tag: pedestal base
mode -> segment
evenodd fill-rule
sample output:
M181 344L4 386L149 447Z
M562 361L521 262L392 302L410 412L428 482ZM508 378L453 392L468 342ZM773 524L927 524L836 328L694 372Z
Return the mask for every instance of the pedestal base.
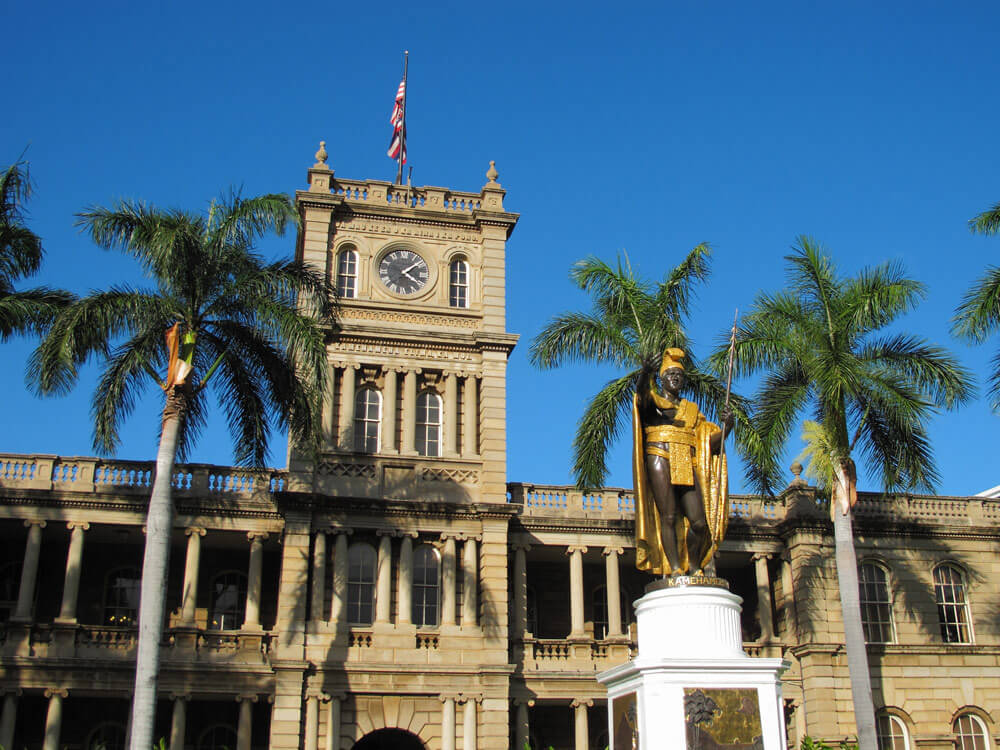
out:
M739 623L741 598L721 588L699 586L651 590L636 603L639 647L637 659L599 674L597 679L608 687L609 750L669 748L731 747L746 750L785 750L785 736L780 677L790 664L780 658L749 658L742 650Z

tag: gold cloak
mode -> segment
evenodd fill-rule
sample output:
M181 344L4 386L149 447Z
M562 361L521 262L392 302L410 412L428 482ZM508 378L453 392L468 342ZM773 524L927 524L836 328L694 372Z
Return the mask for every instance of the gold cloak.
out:
M636 521L636 565L638 569L661 575L668 575L673 572L688 573L690 569L686 540L689 522L679 513L676 523L676 532L680 570L671 572L662 544L660 520L646 474L644 431L639 417L638 394L634 394L632 410L633 454L633 469ZM707 420L697 409L698 418L693 428L695 435L694 468L702 493L706 517L712 542L704 558L695 567L702 570L712 558L727 529L729 512L728 503L728 477L726 457L722 456L721 477L719 470L720 456L711 454L710 438L721 429Z

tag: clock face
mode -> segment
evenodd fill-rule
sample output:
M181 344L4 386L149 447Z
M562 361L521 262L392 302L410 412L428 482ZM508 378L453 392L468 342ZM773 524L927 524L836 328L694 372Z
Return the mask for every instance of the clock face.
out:
M427 285L429 278L429 271L426 261L414 251L406 249L397 249L388 253L381 259L378 270L380 279L387 288L396 294L411 295L421 290Z

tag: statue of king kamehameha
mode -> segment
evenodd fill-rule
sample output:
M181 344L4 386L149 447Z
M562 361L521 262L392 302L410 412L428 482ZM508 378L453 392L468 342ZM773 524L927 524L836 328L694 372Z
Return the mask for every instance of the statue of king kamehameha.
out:
M703 575L726 531L728 520L728 479L725 455L722 451L723 429L707 420L696 404L681 398L679 394L686 384L683 349L667 348L659 372L662 391L658 389L651 369L643 368L633 400L633 472L636 503L636 564L638 569L665 576L686 575ZM732 428L733 418L727 407L720 415L727 432Z

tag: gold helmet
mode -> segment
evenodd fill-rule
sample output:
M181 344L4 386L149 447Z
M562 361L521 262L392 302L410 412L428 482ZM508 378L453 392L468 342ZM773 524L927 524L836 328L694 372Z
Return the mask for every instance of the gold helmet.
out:
M667 348L664 353L661 366L659 373L661 376L668 370L676 368L683 370L684 366L682 361L685 357L684 351L679 348Z

